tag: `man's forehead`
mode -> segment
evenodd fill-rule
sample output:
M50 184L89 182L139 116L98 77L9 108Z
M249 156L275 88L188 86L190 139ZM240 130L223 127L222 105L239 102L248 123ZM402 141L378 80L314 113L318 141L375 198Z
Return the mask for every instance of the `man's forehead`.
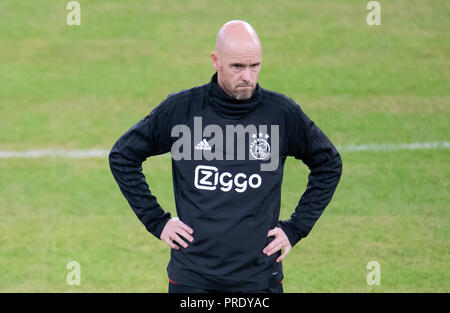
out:
M230 56L227 60L231 63L243 63L245 64L250 63L254 63L261 62L261 55L259 54L241 54L243 55L238 55Z
M224 54L225 58L228 60L239 62L249 62L260 61L261 59L261 50L255 47L239 47L241 48L231 49L227 49Z
M229 57L257 57L261 55L261 48L260 44L255 42L251 40L244 40L227 40L221 48L221 52Z

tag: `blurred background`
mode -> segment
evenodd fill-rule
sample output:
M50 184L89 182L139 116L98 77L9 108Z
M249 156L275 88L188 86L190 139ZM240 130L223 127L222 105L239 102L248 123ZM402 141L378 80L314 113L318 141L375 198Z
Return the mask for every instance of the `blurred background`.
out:
M0 150L4 154L0 159L0 292L166 292L169 248L146 231L124 199L110 172L106 156L94 158L40 157L13 157L7 152L22 152L37 149L110 149L119 136L146 115L170 93L209 82L213 69L210 59L218 29L228 20L241 19L250 23L260 35L263 51L263 64L259 82L262 87L283 93L294 99L340 149L344 166L342 179L334 198L308 237L298 242L284 262L284 292L450 292L450 239L449 220L450 198L450 78L449 1L380 0L381 25L368 26L366 19L369 13L364 0L213 1L81 0L81 25L68 26L67 0L0 0ZM164 209L175 214L170 157L166 155L150 159L144 163L144 172L151 189ZM286 164L283 188L281 219L289 218L306 186L308 170L302 162L291 159ZM81 285L68 285L66 264L77 261L81 267ZM380 263L380 285L369 285L366 278L371 271L365 267L371 260ZM418 143L413 149L400 145Z

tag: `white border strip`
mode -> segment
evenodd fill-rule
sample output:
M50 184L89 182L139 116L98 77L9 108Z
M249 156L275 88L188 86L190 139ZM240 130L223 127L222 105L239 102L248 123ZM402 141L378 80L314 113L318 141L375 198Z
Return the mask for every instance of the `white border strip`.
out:
M15 151L0 150L0 159L3 158L71 158L75 159L94 158L107 158L110 150L102 149L75 150L53 149L33 149L35 150ZM336 145L336 147L340 153L365 151L374 152L392 151L411 150L425 150L446 149L450 149L450 142L446 141L441 142L420 142L405 144L365 144L357 145L353 144L347 145ZM168 156L171 154L165 154Z

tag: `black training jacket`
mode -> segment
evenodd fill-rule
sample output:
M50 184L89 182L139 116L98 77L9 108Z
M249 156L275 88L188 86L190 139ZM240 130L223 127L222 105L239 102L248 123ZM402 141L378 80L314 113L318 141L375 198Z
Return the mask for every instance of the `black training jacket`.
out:
M268 257L261 251L274 237L267 237L268 231L277 226L282 228L288 237L292 246L309 233L331 199L341 176L342 166L340 155L327 137L305 114L293 100L281 94L257 86L251 98L240 101L229 96L218 86L216 72L209 83L172 94L117 140L109 155L110 168L122 192L137 216L149 232L159 238L164 227L171 216L161 208L149 189L142 171L142 164L148 157L171 152L174 193L177 215L182 221L193 229L194 242L188 244L187 248L173 249L167 270L170 279L180 284L208 289L231 291L257 291L276 285L283 279L282 264L275 262L280 252ZM289 220L279 221L282 177L285 161L288 155L300 160L310 169L307 186ZM270 170L263 170L263 165L272 164Z

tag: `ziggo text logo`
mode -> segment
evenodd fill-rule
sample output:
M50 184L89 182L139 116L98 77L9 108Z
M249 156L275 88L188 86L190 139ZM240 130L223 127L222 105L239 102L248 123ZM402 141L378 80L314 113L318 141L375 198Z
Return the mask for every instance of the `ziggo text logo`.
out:
M254 189L259 188L262 183L262 177L258 174L252 174L247 179L247 175L243 173L239 173L233 176L231 173L227 172L220 173L217 167L212 166L198 165L195 169L194 185L197 189L210 190L216 190L219 185L221 191L228 192L234 187L234 191L241 193L246 191L248 186Z

